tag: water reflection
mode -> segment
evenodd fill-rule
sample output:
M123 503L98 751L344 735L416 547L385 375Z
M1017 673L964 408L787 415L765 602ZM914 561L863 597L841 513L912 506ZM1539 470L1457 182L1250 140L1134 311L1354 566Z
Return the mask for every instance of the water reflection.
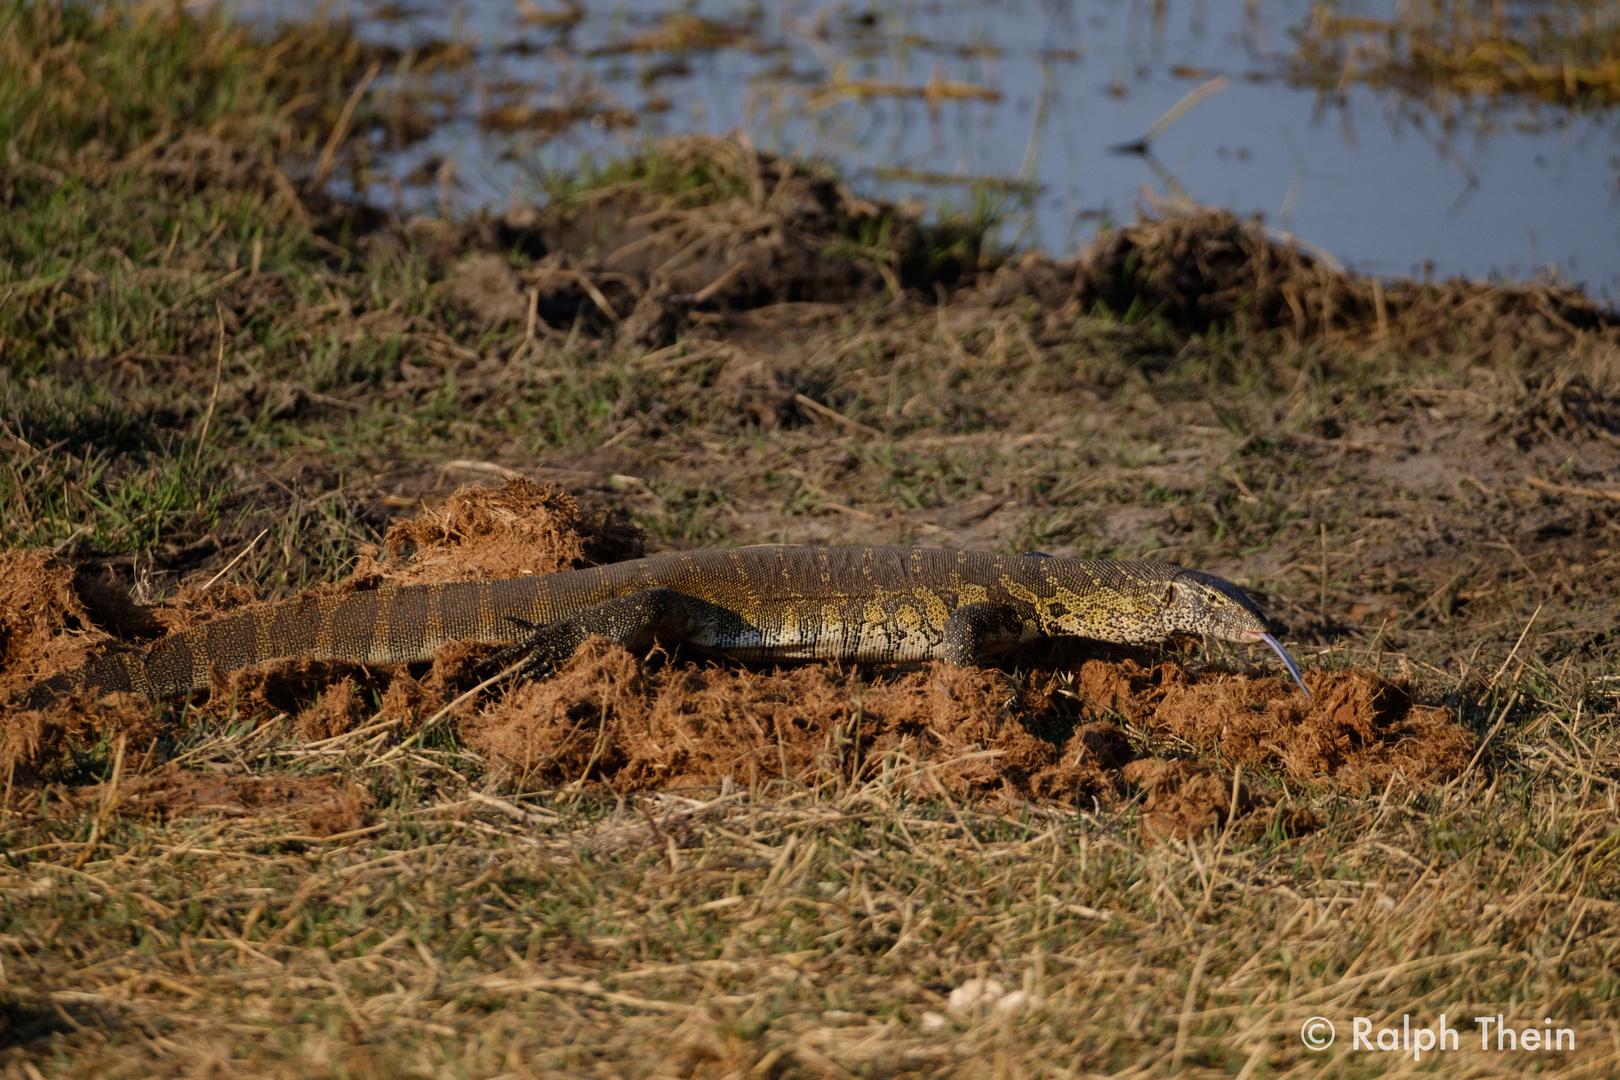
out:
M1620 153L1611 111L1572 112L1547 104L1481 105L1478 94L1431 92L1396 77L1398 69L1369 42L1389 41L1394 3L1340 4L1332 18L1305 0L1250 0L1244 4L1155 0L760 0L754 3L633 0L587 5L570 0L475 0L453 8L349 1L330 14L355 19L364 37L406 50L373 91L385 97L409 82L431 88L441 123L417 143L381 153L361 182L370 198L411 209L449 198L460 208L534 198L537 176L576 171L582 160L617 154L648 135L743 131L759 148L826 158L866 191L899 201L920 199L947 212L990 202L1010 211L1004 242L1071 252L1102 224L1133 217L1147 197L1184 198L1255 214L1365 272L1394 275L1561 276L1605 297L1620 292ZM465 44L472 64L423 72L413 59L428 42ZM261 17L310 15L306 0L255 0L246 10ZM1568 85L1586 96L1599 90L1591 65L1572 65ZM1466 66L1447 84L1465 91L1486 76ZM1513 18L1536 18L1536 5L1513 5Z

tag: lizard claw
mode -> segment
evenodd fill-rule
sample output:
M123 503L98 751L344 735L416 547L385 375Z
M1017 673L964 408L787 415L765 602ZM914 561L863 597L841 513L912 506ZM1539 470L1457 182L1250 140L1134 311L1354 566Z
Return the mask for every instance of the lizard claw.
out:
M508 615L508 620L527 631L526 635L485 662L492 670L516 662L521 662L518 672L520 678L540 680L551 677L572 655L581 637L577 627L569 620L559 620L541 624Z
M527 657L518 673L525 678L546 678L556 670L557 664L554 657L549 655L547 631L552 624L539 624L514 616L506 616L507 620L528 632L526 636L480 662L474 669L477 677L486 678L497 673L516 660Z

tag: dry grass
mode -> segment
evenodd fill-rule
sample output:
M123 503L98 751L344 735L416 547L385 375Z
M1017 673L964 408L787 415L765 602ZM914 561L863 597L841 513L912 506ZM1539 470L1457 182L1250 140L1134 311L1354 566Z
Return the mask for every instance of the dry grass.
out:
M1332 4L1318 4L1291 61L1293 78L1342 91L1354 82L1394 88L1430 102L1451 95L1494 99L1509 95L1584 108L1601 108L1620 100L1620 20L1605 6L1568 2L1513 6L1494 0L1435 0L1404 5L1391 21L1338 13Z
M58 797L7 812L6 1014L12 1070L31 1059L52 1076L193 1075L197 1070L295 1076L500 1075L910 1075L1005 1070L1011 1075L1273 1075L1328 1066L1365 1076L1402 1071L1401 1054L1347 1054L1348 1021L1433 1023L1442 1012L1463 1039L1437 1066L1447 1076L1485 1076L1537 1067L1543 1076L1605 1076L1614 1073L1615 815L1613 714L1590 714L1566 733L1568 702L1536 702L1544 716L1491 756L1521 764L1478 769L1438 790L1306 796L1328 825L1294 841L1213 831L1186 842L1144 837L1135 813L1003 813L912 797L886 776L855 786L831 770L801 783L607 802L578 792L495 798L464 782L465 754L424 749L387 762L350 752L327 760L377 798L376 821L320 839L300 813L122 817L112 788L69 808ZM1500 1012L1521 1028L1549 1016L1579 1033L1575 1053L1481 1053L1471 1017ZM312 757L275 727L199 743L188 759L261 770ZM976 978L1027 994L996 1009L951 1011L951 992ZM1328 1054L1305 1053L1297 1031L1311 1015L1329 1016L1345 1034Z

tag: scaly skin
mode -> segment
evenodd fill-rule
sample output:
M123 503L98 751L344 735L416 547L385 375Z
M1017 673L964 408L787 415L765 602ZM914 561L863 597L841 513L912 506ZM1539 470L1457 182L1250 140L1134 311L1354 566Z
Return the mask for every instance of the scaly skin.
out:
M224 672L266 660L296 656L384 664L428 660L440 645L456 639L510 645L498 660L527 656L526 672L542 676L560 664L590 635L601 634L636 650L663 640L745 660L833 659L882 664L940 659L963 665L1041 636L1075 636L1116 643L1158 642L1176 633L1199 633L1230 641L1268 643L1299 679L1297 668L1267 631L1266 618L1240 588L1216 577L1165 563L1101 561L901 547L837 548L763 546L661 554L640 560L534 577L385 588L342 596L299 598L220 619L158 640L144 653L112 654L37 684L24 697L25 707L41 707L65 691L130 691L161 700L207 688L212 668Z

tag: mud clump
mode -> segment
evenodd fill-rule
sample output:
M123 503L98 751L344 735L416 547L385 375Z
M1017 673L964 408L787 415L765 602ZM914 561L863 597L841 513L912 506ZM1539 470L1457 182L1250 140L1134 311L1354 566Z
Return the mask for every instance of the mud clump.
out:
M1112 807L1134 788L1145 792L1144 817L1157 831L1179 835L1226 823L1233 807L1251 830L1308 828L1309 816L1276 806L1265 796L1189 760L1157 761L1146 747L1133 747L1116 721L1121 716L1155 740L1207 750L1247 770L1276 769L1303 785L1366 788L1400 774L1413 785L1455 776L1473 753L1473 737L1439 710L1414 705L1404 688L1363 669L1314 674L1316 697L1308 703L1283 680L1216 675L1196 682L1173 663L1147 669L1131 661L1090 660L1076 672L1036 671L1019 688L998 670L934 665L918 670L881 672L869 683L821 665L766 672L721 666L666 665L652 669L621 648L598 638L584 646L553 680L521 686L461 722L469 745L533 784L607 786L620 793L786 778L809 783L840 775L857 783L883 774L909 783L925 796L1073 801Z
M1183 837L1224 825L1256 809L1257 801L1251 789L1236 778L1229 781L1199 763L1186 760L1167 760L1139 759L1128 764L1122 771L1123 779L1143 792L1142 826L1150 834Z
M164 602L139 609L150 613L153 620L165 634L182 632L194 626L260 603L262 598L257 589L220 581L206 590L184 589Z
M459 258L449 291L462 310L483 324L521 322L532 308L545 325L565 330L579 320L598 328L613 326L629 342L653 348L669 344L697 311L745 310L771 304L810 301L854 302L878 294L952 283L979 270L983 225L967 219L927 224L918 209L859 197L825 167L759 152L744 143L705 135L667 139L621 165L606 184L559 199L543 210L526 207L455 230L424 223L416 242L445 266ZM498 254L517 250L533 261L514 268Z
M396 521L387 532L383 547L400 565L391 569L376 563L374 550L365 556L350 579L371 588L373 582L400 585L501 578L548 573L639 558L644 554L644 535L621 513L609 512L586 518L571 495L562 490L517 477L496 489L465 489L452 495L441 507L414 519Z
M486 326L524 320L528 310L528 303L507 260L499 255L487 253L473 256L460 266L452 281L451 296L458 305Z
M784 777L805 780L833 772L864 780L889 764L913 772L925 791L956 794L1064 797L1079 789L1108 785L1098 752L1110 739L1093 729L1078 733L1065 744L1045 741L1023 729L1010 714L1015 701L999 671L934 665L919 671L882 673L865 685L823 664L764 673L730 666L668 665L653 671L618 645L597 638L584 646L555 678L523 685L461 724L470 746L509 766L526 780L548 784L605 783L622 792L713 786L727 777L745 783Z
M0 695L66 669L81 666L93 651L107 645L114 639L95 627L83 598L76 592L74 568L43 550L0 552Z
M448 642L437 650L427 671L417 678L407 665L367 665L299 659L273 661L236 672L211 695L205 710L212 709L216 700L233 703L219 708L220 716L234 710L249 713L280 712L294 715L294 728L302 739L313 741L335 738L368 723L387 723L398 733L414 732L422 722L479 682L479 667L500 647L476 643ZM379 705L374 711L367 703L373 700Z
M313 704L299 711L294 728L305 741L317 741L346 733L359 725L367 714L354 677L345 676L322 691Z
M1314 696L1309 702L1296 693L1277 693L1281 680L1251 680L1228 676L1209 676L1195 683L1178 670L1166 677L1160 700L1143 717L1162 736L1220 749L1222 760L1248 768L1281 767L1293 779L1308 783L1329 780L1351 791L1385 785L1398 773L1410 784L1449 779L1468 761L1475 747L1473 735L1453 721L1446 710L1413 704L1406 689L1362 668L1306 674Z
M116 639L93 624L89 607L76 588L80 582L74 568L45 550L0 552L0 700L60 671L78 668L99 650L118 645ZM145 746L159 731L149 703L121 696L100 704L78 695L57 700L49 709L27 711L0 706L0 772L13 777L19 765L25 778L35 764L57 758L68 748L90 742L104 734L124 733Z
M372 798L362 789L351 784L346 790L309 813L306 822L311 834L317 837L326 838L363 829L371 825L374 819Z
M85 695L67 695L55 701L46 709L28 710L0 707L0 773L27 783L52 763L62 760L69 750L84 748L98 741L126 737L131 747L147 748L165 731L148 700L129 695L115 694L98 699Z

